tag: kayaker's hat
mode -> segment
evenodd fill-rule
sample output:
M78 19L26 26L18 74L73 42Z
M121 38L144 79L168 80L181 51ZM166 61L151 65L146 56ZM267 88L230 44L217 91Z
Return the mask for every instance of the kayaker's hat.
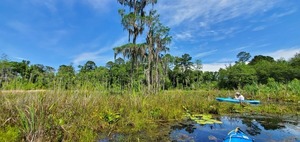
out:
M236 95L240 95L240 93L238 92L236 92Z

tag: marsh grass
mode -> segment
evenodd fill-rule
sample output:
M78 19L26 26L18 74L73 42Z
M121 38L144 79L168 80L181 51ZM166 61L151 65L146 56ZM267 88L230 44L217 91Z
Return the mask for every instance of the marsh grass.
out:
M17 92L1 93L0 98L1 103L0 110L2 113L0 115L0 136L6 137L10 137L16 141L95 141L106 138L114 138L117 134L120 141L167 141L171 125L186 118L186 110L182 108L186 108L193 114L212 114L219 115L233 113L254 113L293 114L300 109L296 106L279 105L264 102L265 99L263 95L259 95L264 91L257 90L258 94L251 94L244 91L246 97L250 96L256 99L263 99L262 105L255 106L249 105L242 106L237 104L223 103L215 101L215 97L227 97L235 93L232 91L222 91L218 90L206 91L201 90L195 91L174 90L162 92L156 95L146 95L139 92L128 94L111 95L108 91L96 91L76 90L72 91L52 90L53 91L33 92ZM296 102L300 100L298 95L289 95L294 97L292 102ZM277 95L281 95L282 91L279 91ZM20 130L13 133L14 130Z

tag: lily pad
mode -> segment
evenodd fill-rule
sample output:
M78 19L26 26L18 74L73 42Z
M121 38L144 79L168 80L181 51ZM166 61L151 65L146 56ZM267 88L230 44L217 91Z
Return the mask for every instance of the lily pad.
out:
M216 124L214 123L218 124L222 124L222 122L214 119L213 120L212 115L208 114L196 114L192 115L186 115L189 116L190 119L198 123L199 124L203 125L208 124Z

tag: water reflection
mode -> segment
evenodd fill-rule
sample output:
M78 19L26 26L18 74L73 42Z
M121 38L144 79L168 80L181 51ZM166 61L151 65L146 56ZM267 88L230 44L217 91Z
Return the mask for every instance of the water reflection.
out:
M196 128L195 126L194 128L194 125L192 121L185 121L187 122L179 123L179 125L177 125L171 126L171 129L174 130L179 130L183 129L187 132L189 133L193 133Z
M252 120L249 127L249 125L247 125L248 127L246 130L249 134L253 136L258 135L261 133L260 125L259 122L255 121L257 120Z
M235 117L226 116L218 118L224 123L223 124L201 125L195 123L191 121L184 122L174 126L172 128L173 131L169 134L172 141L177 142L187 142L191 141L208 142L222 142L223 138L225 138L228 132L237 127L240 127L246 134L257 142L267 142L265 141L274 142L300 142L300 128L299 119L297 118L290 119L290 118L271 117L259 116L243 116Z

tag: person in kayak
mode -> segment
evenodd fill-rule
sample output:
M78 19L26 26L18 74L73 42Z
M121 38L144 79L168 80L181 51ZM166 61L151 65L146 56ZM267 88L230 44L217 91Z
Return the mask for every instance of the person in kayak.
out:
M243 95L242 95L238 92L236 92L235 95L235 99L239 100L240 101L244 101L245 100Z

